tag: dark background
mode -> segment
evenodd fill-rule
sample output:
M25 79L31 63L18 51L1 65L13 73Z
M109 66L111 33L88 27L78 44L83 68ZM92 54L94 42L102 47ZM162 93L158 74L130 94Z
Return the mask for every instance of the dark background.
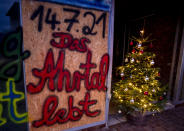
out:
M131 51L130 42L129 38L133 35L134 36L139 36L139 32L144 28L145 32L145 36L152 34L151 35L150 40L155 39L152 43L153 47L147 50L156 54L155 67L160 67L161 80L164 84L168 84L169 82L170 73L172 61L175 35L177 23L182 14L182 9L180 3L172 2L167 1L163 3L151 0L147 1L138 1L128 0L130 1L115 0L115 7L114 36L113 72L115 76L115 68L123 64L124 58L127 53ZM149 48L149 43L148 46Z

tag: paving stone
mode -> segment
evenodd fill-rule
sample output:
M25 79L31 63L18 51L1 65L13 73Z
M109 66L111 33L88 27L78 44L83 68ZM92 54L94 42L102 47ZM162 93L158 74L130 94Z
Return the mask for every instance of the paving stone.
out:
M110 117L108 122L108 126L112 126L120 123L120 121L114 117Z
M160 126L161 127L157 127L153 128L153 131L167 131L167 130Z
M153 131L153 128L149 126L145 126L144 128L143 126L144 131Z
M184 106L180 106L182 107L177 107L173 109L173 108L160 113L156 113L155 116L150 115L145 118L145 125L134 125L130 123L120 119L116 116L112 118L109 122L111 122L112 126L109 126L109 128L92 128L95 129L94 131L184 131ZM93 130L84 130L87 131L91 131Z
M116 131L114 129L106 128L107 127L103 128L99 131L113 131L111 130Z

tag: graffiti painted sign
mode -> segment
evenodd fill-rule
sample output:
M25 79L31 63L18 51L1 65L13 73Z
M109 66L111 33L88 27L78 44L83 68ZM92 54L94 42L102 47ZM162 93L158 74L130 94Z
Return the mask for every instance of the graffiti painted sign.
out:
M108 12L81 8L67 5L45 2L32 1L22 0L22 7L23 31L24 49L29 50L31 54L29 58L25 60L25 71L27 95L28 110L29 128L31 130L47 131L52 130L62 130L79 127L93 123L106 120L105 119L106 94L107 88L106 82L108 74L109 65L108 44L108 28L109 14Z
M23 52L22 49L22 29L18 28L15 32L7 33L0 45L1 52L0 50L0 129L5 130L26 130L27 128L27 123L26 125L27 119L27 114L26 109L24 81L23 72L23 60L27 59L30 56L30 52L27 50Z

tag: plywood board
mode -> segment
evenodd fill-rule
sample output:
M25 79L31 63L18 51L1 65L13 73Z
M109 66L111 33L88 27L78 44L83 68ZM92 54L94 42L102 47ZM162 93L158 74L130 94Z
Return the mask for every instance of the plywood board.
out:
M106 93L106 82L109 64L108 47L108 29L109 13L107 12L64 5L60 4L45 2L32 1L22 0L22 9L23 31L24 50L30 50L30 57L25 60L25 71L27 95L29 126L30 131L36 130L41 131L52 131L50 130L58 131L78 127L97 122L104 121L105 119Z

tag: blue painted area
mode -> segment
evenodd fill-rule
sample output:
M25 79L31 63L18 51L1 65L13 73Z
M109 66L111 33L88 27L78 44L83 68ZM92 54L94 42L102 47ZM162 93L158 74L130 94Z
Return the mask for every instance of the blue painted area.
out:
M111 1L113 0L38 0L40 1L55 2L65 4L76 6L82 7L86 8L97 9L105 11L109 11L111 7Z
M25 116L20 118L15 115L15 113L14 108L16 110L14 107L13 102L17 99L23 97L19 94L15 94L13 91L13 81L11 80L9 84L9 89L10 87L9 91L10 90L9 94L6 96L1 97L4 99L10 99L9 103L10 107L9 111L10 109L10 114L12 118L16 121L21 121L25 119L27 117Z

